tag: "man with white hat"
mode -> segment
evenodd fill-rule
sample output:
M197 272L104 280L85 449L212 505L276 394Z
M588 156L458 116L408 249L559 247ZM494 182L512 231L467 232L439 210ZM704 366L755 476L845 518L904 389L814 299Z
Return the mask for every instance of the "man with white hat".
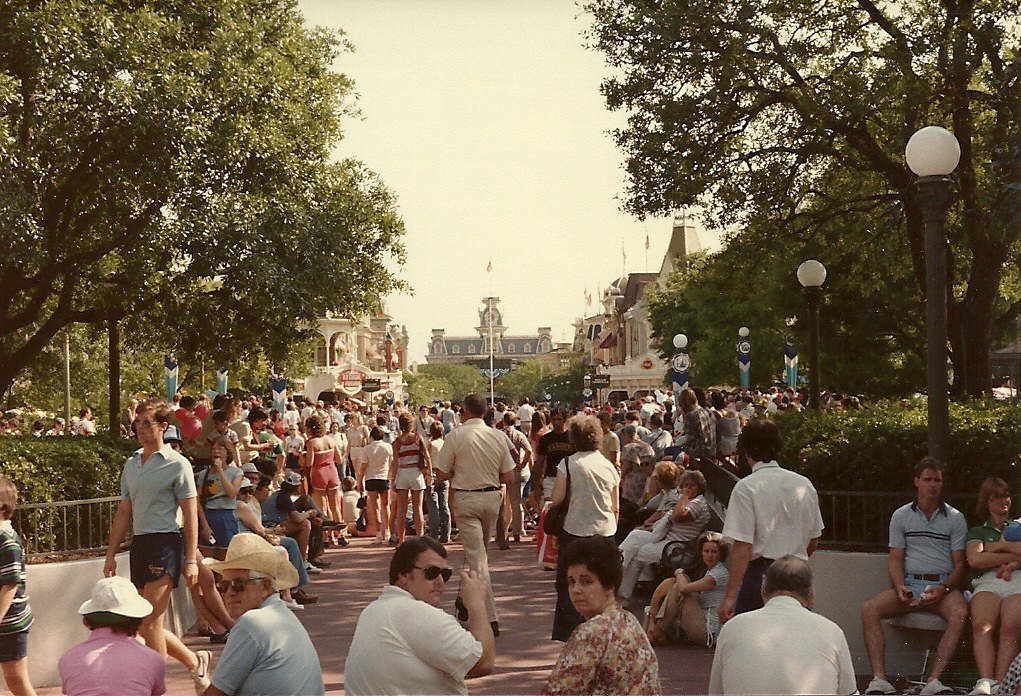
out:
M223 577L216 587L223 595L228 612L236 620L205 695L210 696L225 694L242 694L276 696L282 694L323 695L325 691L318 655L304 627L280 599L278 591L298 584L298 574L287 558L268 542L255 534L239 534L230 541L224 561L205 558L203 563Z
M143 619L154 611L152 604L140 595L129 580L119 575L99 580L93 587L90 598L80 606L78 613L83 616L83 623L91 632L86 641L68 650L59 660L58 667L62 682L62 693L72 696L81 696L116 692L125 696L158 696L166 692L165 679L165 661L159 653L134 638Z

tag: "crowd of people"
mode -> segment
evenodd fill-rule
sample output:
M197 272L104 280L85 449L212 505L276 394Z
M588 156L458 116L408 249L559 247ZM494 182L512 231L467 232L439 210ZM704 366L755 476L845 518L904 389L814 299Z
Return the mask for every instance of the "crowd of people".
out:
M488 403L483 395L408 409L399 403L369 411L352 402L325 403L293 398L280 410L229 395L136 403L125 421L142 447L123 464L120 503L113 520L103 575L79 611L91 637L64 655L60 664L65 694L105 693L113 674L125 693L162 694L167 655L190 671L198 694L325 693L318 656L295 612L319 599L308 591L309 577L328 565L322 550L360 536L393 547L387 588L361 614L345 664L345 691L352 694L467 693L466 680L493 671L500 628L496 594L489 572L488 548L555 538L556 601L550 637L564 643L544 693L660 693L655 645L680 640L715 648L709 693L853 693L856 688L846 638L837 625L810 611L815 597L809 560L824 529L816 492L810 480L778 465L783 435L768 411L798 407L805 395L781 390L763 394L683 389L677 403L652 397L605 407ZM968 531L962 514L941 500L943 463L925 457L914 469L917 499L894 512L890 527L889 589L862 605L863 635L874 675L866 693L894 693L884 667L883 619L913 611L937 611L948 625L921 693L950 693L940 678L960 640L970 609L979 679L972 693L1015 693L1021 681L1018 640L1021 611L1021 535L1009 535L1010 492L1005 482L989 478L980 489L978 512L982 524ZM27 666L27 633L31 625L20 540L10 524L18 495L12 483L0 483L0 666L13 693L32 693ZM191 650L163 625L171 593L182 578L189 589L205 636L226 646L214 670L210 650ZM733 488L722 528L714 528L703 471L712 465L745 474ZM465 554L455 618L438 608L451 576L446 546L457 541ZM117 557L130 530L129 582L117 576ZM793 646L790 660L776 654L775 645ZM635 601L640 587L652 596L650 602ZM976 578L968 603L969 569ZM543 530L546 516L560 521Z

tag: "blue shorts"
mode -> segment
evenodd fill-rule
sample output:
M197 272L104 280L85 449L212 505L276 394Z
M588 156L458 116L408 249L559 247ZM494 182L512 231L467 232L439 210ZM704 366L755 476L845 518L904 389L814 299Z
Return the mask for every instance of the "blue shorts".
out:
M129 557L131 582L139 589L165 575L171 576L172 586L176 588L183 568L183 535L179 532L145 534L133 536Z
M212 546L220 548L226 548L233 537L239 533L239 528L237 518L234 510L230 509L205 509L204 512L206 519L212 531L215 542Z
M28 640L29 629L25 629L14 633L6 634L0 634L0 663L17 661L27 656Z
M364 487L367 492L376 492L381 493L389 491L390 487L390 481L385 479L369 479L364 482Z
M930 586L934 587L944 583L949 574L939 574L940 580L922 580L914 578L910 574L906 574L905 579L905 585L911 592L915 599L921 598L925 588ZM916 610L929 610L934 611L938 608L939 604L937 603L921 607L916 608Z

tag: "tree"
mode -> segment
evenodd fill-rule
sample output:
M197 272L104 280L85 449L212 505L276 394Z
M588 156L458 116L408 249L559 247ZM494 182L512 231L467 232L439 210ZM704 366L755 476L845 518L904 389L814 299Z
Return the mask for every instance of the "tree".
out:
M436 400L448 400L455 403L462 401L465 396L471 393L488 393L488 382L477 368L471 365L453 364L420 365L417 375L405 373L409 388L410 400L418 405L429 404Z
M6 388L66 325L122 320L127 344L157 351L172 350L196 363L203 354L213 363L242 363L248 359L280 365L326 311L353 316L373 307L380 296L403 286L383 265L389 256L403 263L402 227L393 196L373 173L356 161L329 162L330 151L341 136L341 118L353 114L351 81L329 68L345 44L338 35L305 28L293 0L172 0L113 2L14 0L0 15L0 238L0 387Z
M556 372L543 377L539 384L543 400L558 402L564 405L573 405L582 403L582 392L584 388L584 377L587 372L587 364L581 360L576 360L567 365L562 367ZM545 398L546 393L550 395L550 399Z
M1018 42L1017 0L950 3L922 0L880 5L868 0L821 0L814 2L743 0L725 5L704 0L593 0L585 5L595 18L591 44L605 53L616 74L604 82L603 89L609 107L628 112L628 125L613 134L626 155L629 180L625 208L642 217L697 203L706 204L710 223L723 227L771 229L773 244L810 243L821 227L867 213L892 221L908 254L918 308L924 289L924 230L919 200L902 154L908 137L923 125L940 124L951 127L961 144L962 159L956 173L960 201L949 217L949 332L955 391L985 392L990 388L989 348L1002 337L1021 307L1017 292L1004 296L1001 283L1019 248L1018 121L1021 71L1006 49ZM851 224L845 224L842 253L868 244ZM878 284L885 280L863 264L852 269Z
M534 401L539 399L542 395L541 382L544 376L550 372L548 368L544 368L538 361L528 361L516 367L509 372L497 378L496 383L497 392L509 400L520 401L524 396Z

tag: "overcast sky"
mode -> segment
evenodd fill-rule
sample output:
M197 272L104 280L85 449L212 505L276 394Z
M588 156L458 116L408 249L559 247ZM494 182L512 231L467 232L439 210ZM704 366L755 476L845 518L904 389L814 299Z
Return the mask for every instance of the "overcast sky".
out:
M407 226L408 263L398 273L414 287L414 294L388 297L387 307L396 322L407 325L410 335L409 360L423 362L432 328L445 328L448 335L474 334L482 296L500 296L504 320L511 334L532 334L541 326L552 326L554 340L569 339L574 318L599 311L598 292L623 272L622 243L626 250L628 272L658 271L670 236L671 220L663 218L640 222L618 210L625 183L622 157L606 131L622 123L624 116L607 112L598 86L607 71L601 54L584 48L583 34L590 22L570 0L298 0L308 23L343 30L356 51L342 55L335 66L355 81L363 120L349 121L337 154L361 159L397 193L399 210ZM583 303L586 289L594 297L591 308Z

